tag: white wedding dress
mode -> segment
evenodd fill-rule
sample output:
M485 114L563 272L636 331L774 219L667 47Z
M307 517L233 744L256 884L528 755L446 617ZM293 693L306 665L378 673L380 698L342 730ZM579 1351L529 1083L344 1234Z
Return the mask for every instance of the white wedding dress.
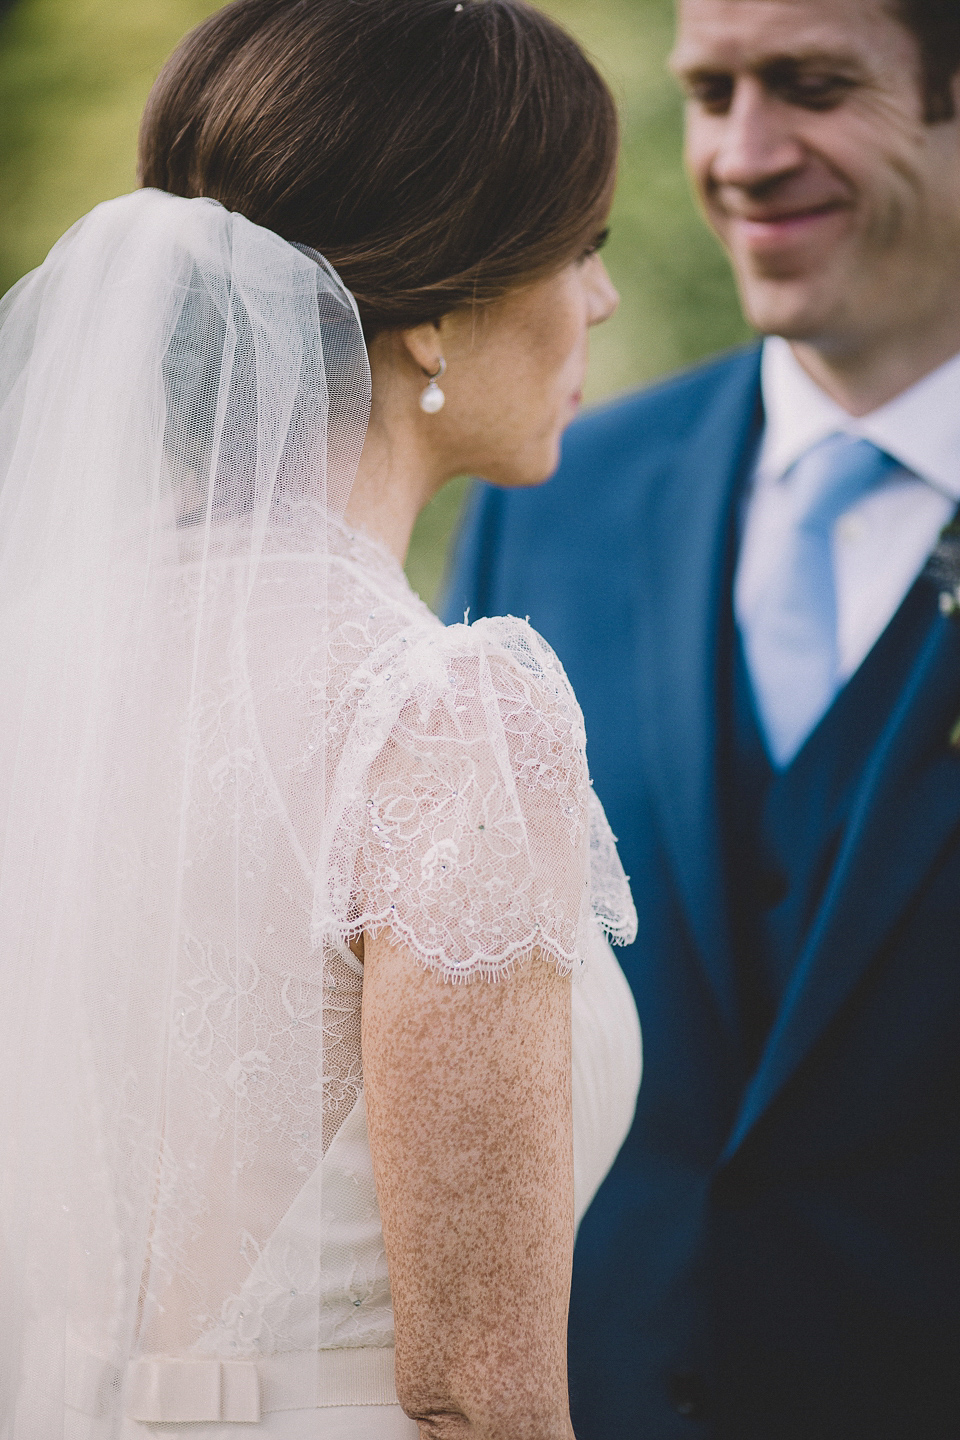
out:
M556 655L524 622L507 618L445 628L412 592L395 558L342 520L366 425L370 378L354 303L327 265L211 202L142 192L97 208L0 308L0 789L0 1262L0 1440L226 1439L244 1433L272 1440L388 1440L417 1433L396 1402L390 1289L366 1130L360 1038L363 973L349 940L385 928L442 983L503 983L534 951L572 977L575 1191L579 1219L628 1132L641 1073L640 1032L630 990L606 940L631 940L637 920L611 834L588 780L582 716Z
M569 875L551 892L520 899L506 893L500 859L475 847L464 871L459 855L471 830L508 838L515 817L505 812L507 782L547 787L556 813L571 823L582 756L578 711L555 657L523 621L499 620L445 629L413 593L395 559L364 535L339 524L329 530L330 568L325 585L335 663L327 665L325 714L344 743L381 754L385 741L398 751L389 767L373 766L363 787L349 798L340 831L346 848L365 853L361 865L368 925L390 921L414 952L453 977L459 960L510 983L508 973L539 904L557 926L551 950L562 967L573 969L575 1199L578 1224L632 1123L641 1069L640 1030L631 992L600 925L619 931L631 924L629 899L599 804L589 795L594 877L588 907L564 909ZM220 1440L230 1432L197 1420L203 1409L188 1394L204 1380L220 1393L221 1414L259 1423L251 1432L275 1440L388 1440L418 1432L399 1408L393 1384L393 1325L389 1284L367 1135L359 1042L363 968L346 945L328 941L325 950L324 1045L326 1094L334 1097L324 1157L296 1194L233 1295L222 1299L217 1321L188 1345L168 1332L165 1353L142 1356L132 1367L124 1440L160 1433ZM258 652L274 676L256 686L294 714L316 713L317 636L311 634L316 575L279 556L266 582L268 625L280 610L285 632ZM440 695L447 713L472 705L481 666L491 672L490 692L507 718L510 774L492 774L484 741L471 747L469 734L439 736L435 712ZM181 987L203 997L220 993L222 977L211 962ZM197 1010L184 1016L184 1029L207 1044L220 1022ZM510 859L510 884L535 892L545 881ZM278 1045L274 1061L260 1048L250 1071L264 1082L271 1063L289 1063ZM212 773L224 770L228 756L213 729L207 762ZM563 852L549 835L553 867L563 870ZM322 1214L323 1254L316 1256L316 1215ZM217 822L214 808L205 834L208 855ZM281 1334L285 1350L259 1358ZM340 919L330 928L356 929L363 921ZM389 702L371 699L380 684L389 687ZM298 1096L306 1126L313 1099ZM451 813L454 784L464 795L456 813ZM575 823L568 839L570 856L578 852ZM307 928L292 942L310 950ZM496 911L484 900L494 886ZM200 883L216 894L209 872ZM230 702L210 695L211 709ZM423 779L409 763L418 757Z

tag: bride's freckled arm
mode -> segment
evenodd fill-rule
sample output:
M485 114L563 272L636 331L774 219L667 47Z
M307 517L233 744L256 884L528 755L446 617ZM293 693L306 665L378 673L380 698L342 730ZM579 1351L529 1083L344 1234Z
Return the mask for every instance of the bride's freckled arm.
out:
M363 1005L363 1058L370 1136L395 1309L398 1392L404 1409L419 1422L424 1440L573 1440L566 1392L566 1324L573 1242L570 981L536 958L497 983L446 984L386 935L366 939Z

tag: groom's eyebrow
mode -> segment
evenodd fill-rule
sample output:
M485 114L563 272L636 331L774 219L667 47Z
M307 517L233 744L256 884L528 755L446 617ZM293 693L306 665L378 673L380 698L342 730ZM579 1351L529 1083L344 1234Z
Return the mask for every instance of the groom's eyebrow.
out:
M852 85L866 80L867 74L861 57L849 50L812 46L807 48L764 54L745 62L741 60L725 62L715 59L698 59L695 53L678 48L668 59L668 69L682 84L693 83L702 79L746 73L764 80L788 75L800 76L807 72L826 72L844 78Z

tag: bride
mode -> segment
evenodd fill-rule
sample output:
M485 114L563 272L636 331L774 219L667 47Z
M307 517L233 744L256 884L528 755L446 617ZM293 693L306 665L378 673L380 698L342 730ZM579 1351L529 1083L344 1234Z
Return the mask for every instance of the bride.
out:
M556 656L520 619L443 627L407 586L401 566L417 512L449 477L468 470L504 486L536 484L551 474L584 377L587 331L617 302L597 250L612 191L617 127L608 91L569 37L521 0L236 0L187 38L159 78L142 123L140 190L88 214L0 306L0 1433L4 1440L269 1437L273 1440L570 1440L565 1371L566 1308L574 1228L629 1128L641 1066L636 1011L606 939L630 940L636 920L606 821L589 787L581 714Z

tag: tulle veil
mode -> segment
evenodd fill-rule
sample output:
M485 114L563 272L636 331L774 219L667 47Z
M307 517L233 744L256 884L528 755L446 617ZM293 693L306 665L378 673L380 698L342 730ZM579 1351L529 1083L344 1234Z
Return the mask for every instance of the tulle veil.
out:
M224 1233L255 1251L260 1241L249 1215L283 1211L291 1196L251 1204L247 1156L255 1145L301 1177L318 1163L321 1141L284 1093L322 1083L323 998L306 954L294 951L270 974L251 937L283 928L309 907L315 857L323 852L323 745L303 775L304 737L281 703L258 695L259 660L283 632L283 615L262 623L278 556L308 579L318 628L323 626L327 527L343 514L365 433L370 397L366 352L354 301L325 261L205 199L186 200L148 189L104 204L80 221L0 304L0 1433L4 1440L50 1440L63 1433L65 1407L90 1440L119 1433L125 1364L139 1333L189 1344L182 1316L205 1313L201 1279L183 1296L176 1275L214 1276L227 1293L235 1249L189 1264L199 1238L191 1196L217 1197ZM202 873L212 844L235 881L216 915L204 912ZM211 933L224 937L204 968L188 966L189 945L211 948ZM269 763L262 742L262 703L274 706ZM281 1030L286 1070L266 1062ZM300 867L278 875L280 851ZM296 812L302 790L310 790L310 812Z

